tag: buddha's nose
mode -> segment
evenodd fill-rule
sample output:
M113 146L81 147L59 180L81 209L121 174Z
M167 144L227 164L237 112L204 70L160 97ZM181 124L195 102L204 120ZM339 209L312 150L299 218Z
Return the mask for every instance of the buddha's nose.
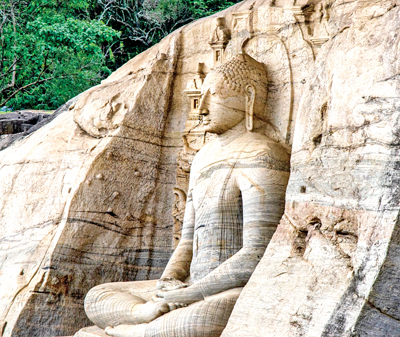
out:
M209 110L207 109L200 109L200 115L205 116L203 115L208 115L209 114Z
M199 109L200 115L204 114L202 112L203 110L207 110L207 114L208 112L207 108L208 106L209 93L208 90L202 95L200 102Z

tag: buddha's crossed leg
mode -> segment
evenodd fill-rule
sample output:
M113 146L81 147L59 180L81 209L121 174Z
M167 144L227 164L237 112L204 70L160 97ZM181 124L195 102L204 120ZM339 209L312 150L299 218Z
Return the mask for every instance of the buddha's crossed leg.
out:
M196 337L219 337L226 325L237 299L239 296L242 288L235 288L209 297L204 300L192 304L187 307L174 310L161 316L148 324L130 325L123 324L112 328L110 327L106 329L107 334L116 337L167 337L174 336L185 337L189 336Z
M85 299L85 310L90 320L99 327L103 329L109 326L113 327L124 324L137 324L148 323L170 310L169 305L164 302L154 302L152 299L156 292L156 285L157 281L138 281L134 282L107 283L95 287L90 290Z

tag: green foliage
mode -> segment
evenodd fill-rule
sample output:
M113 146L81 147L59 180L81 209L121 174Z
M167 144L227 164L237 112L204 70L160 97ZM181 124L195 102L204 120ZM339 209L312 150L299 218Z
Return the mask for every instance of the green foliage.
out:
M206 16L211 15L222 10L234 5L236 3L237 3L241 1L231 1L211 0L196 0L192 2L193 11L193 15L195 19L197 19Z
M97 84L115 70L136 55L158 42L171 32L195 19L209 15L228 7L240 1L212 0L35 0L30 1L20 0L0 0L0 108L5 105L10 106L15 109L29 108L40 109L55 109L69 99Z
M74 9L81 9L82 2L76 1L68 2L68 7L57 7L57 1L42 1L30 2L27 12L17 12L15 7L14 19L16 24L14 25L11 11L9 11L11 19L3 26L1 38L0 89L0 107L6 104L16 109L26 108L45 109L54 109L63 104L67 100L94 85L111 72L106 65L105 60L109 47L119 39L120 34L100 21L78 19L72 15ZM34 12L34 17L28 14Z
M89 6L92 17L100 18L108 25L121 33L121 45L113 47L113 53L115 57L115 65L120 66L139 53L147 49L178 28L196 19L210 15L229 7L241 1L237 0L228 1L223 0L133 0L93 0Z

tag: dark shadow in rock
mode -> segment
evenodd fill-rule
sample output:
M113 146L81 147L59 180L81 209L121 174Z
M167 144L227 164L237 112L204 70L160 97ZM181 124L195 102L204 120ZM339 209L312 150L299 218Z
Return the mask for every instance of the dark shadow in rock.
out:
M52 114L47 117L43 114L26 113L22 116L16 113L12 113L0 115L0 124L3 118L12 121L9 125L10 130L9 134L5 134L0 137L0 151L12 145L13 143L26 137L52 121L61 114L69 110L70 107L78 101L80 94L67 102L60 107ZM19 118L21 120L19 123ZM1 132L1 126L0 129Z

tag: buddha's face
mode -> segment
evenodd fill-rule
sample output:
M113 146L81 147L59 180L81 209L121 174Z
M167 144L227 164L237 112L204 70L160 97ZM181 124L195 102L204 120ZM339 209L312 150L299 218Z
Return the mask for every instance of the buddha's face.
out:
M200 106L200 113L203 117L204 130L211 133L222 134L237 125L245 119L245 99L244 94L239 94L227 87L221 76L215 73L210 73L206 78L202 88L202 98Z

